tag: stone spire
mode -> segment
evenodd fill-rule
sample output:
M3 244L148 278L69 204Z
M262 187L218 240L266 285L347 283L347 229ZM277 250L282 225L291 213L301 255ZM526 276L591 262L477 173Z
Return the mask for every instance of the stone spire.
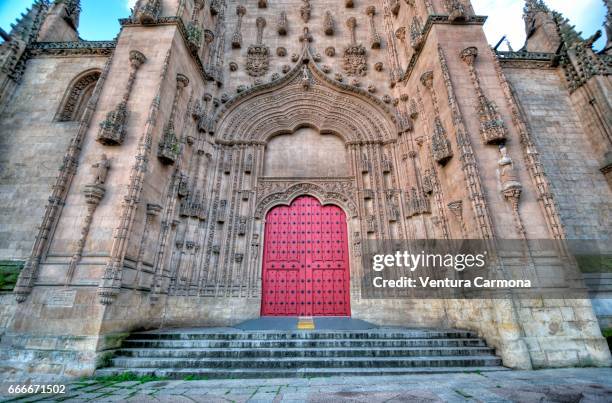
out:
M50 8L39 33L38 41L43 42L67 42L79 40L78 32L78 28L81 9L80 0L55 0Z
M64 18L66 22L70 24L75 31L78 29L81 7L80 0L55 0L55 4L62 4L65 6L66 14Z
M43 0L36 0L30 9L29 7L24 14L23 12L14 24L11 24L11 30L9 34L10 38L17 39L27 42L33 41L42 23L43 17L49 6L47 2Z
M523 16L525 23L525 28L527 39L523 50L531 52L538 52L555 53L559 47L561 42L553 13L542 0L526 0L523 12Z
M19 80L25 68L25 64L22 57L28 44L35 41L48 9L49 5L46 1L37 0L30 9L27 9L15 23L11 25L10 33L2 32L2 36L5 42L0 45L0 88L3 88L7 79L11 79L15 81ZM0 102L5 94L0 90Z
M607 38L607 42L603 52L607 54L612 54L612 0L604 0L604 3L607 9L606 20L604 26Z

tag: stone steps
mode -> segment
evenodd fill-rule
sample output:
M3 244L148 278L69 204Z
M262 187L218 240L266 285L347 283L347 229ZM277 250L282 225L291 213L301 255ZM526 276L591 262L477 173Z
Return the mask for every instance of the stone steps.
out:
M471 373L478 373L498 371L509 371L509 369L499 366L489 367L417 367L379 368L304 368L283 370L279 369L271 369L264 371L260 369L237 369L233 370L225 369L179 368L168 369L154 368L130 368L129 372L133 373L138 376L153 376L171 379L183 379L187 378L202 379L238 379L261 378L307 378L337 376L385 376L419 374ZM118 370L114 367L96 370L96 376L108 376L120 374L129 370Z
M475 333L467 331L431 331L425 330L389 331L370 330L366 331L309 331L305 332L295 331L264 331L242 332L188 332L184 333L178 332L145 332L136 334L138 339L173 340L282 340L299 340L340 339L376 340L389 339L437 339L460 338L477 338Z
M486 347L468 347L456 348L452 347L432 348L364 348L344 348L247 348L203 349L195 348L173 349L142 349L123 348L117 351L118 355L124 357L145 358L264 358L305 357L323 357L327 358L342 357L407 357L430 356L455 356L478 355L493 355L493 349Z
M140 375L152 375L178 379L189 377L205 378L302 377L341 375L379 375L421 373L439 373L484 370L506 370L501 365L501 361L485 343L471 332L451 330L407 330L393 328L362 331L266 331L240 332L233 329L216 331L203 329L199 331L178 330L135 333L125 340L112 359L112 367L97 370L95 374L100 376L131 372Z
M374 340L342 339L331 340L327 339L315 340L259 340L233 341L211 340L143 340L139 338L124 341L123 347L128 348L172 348L176 349L185 348L267 348L275 347L280 348L307 348L311 347L328 348L372 348L395 347L484 347L485 343L480 339L396 339Z

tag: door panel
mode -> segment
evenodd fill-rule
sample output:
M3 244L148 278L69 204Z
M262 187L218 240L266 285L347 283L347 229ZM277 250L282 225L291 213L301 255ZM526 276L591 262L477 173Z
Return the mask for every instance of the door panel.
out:
M313 197L303 196L295 199L290 206L279 206L271 210L266 217L262 279L262 316L350 316L349 262L346 217L343 211L337 206L323 206Z

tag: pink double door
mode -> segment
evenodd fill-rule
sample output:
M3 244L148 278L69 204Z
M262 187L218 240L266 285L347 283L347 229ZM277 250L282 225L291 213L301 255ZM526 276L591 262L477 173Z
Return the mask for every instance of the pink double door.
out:
M279 206L272 209L266 216L262 280L263 282L261 316L350 316L349 260L346 216L342 209L334 205L322 206L316 198L305 196L294 199L290 206Z

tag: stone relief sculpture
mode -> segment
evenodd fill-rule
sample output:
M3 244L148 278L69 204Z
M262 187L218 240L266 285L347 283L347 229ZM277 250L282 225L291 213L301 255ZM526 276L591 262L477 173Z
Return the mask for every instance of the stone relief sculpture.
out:
M478 111L481 125L480 132L484 142L487 144L496 144L503 143L507 137L507 129L495 103L486 97L483 91L478 73L475 67L475 62L479 50L475 47L468 47L462 51L460 57L467 65L469 69L471 79L477 98Z
M111 166L110 162L105 154L101 154L101 160L91 166L95 169L95 174L94 178L93 185L100 186L105 184L108 173Z
M300 8L300 13L302 20L304 23L308 23L310 19L311 15L311 7L310 0L302 0L303 5Z
M379 49L381 46L381 39L376 29L374 18L375 14L376 14L376 10L375 6L369 6L366 10L366 14L368 15L370 24L370 47L373 49Z
M144 0L140 2L140 5L135 8L133 18L137 21L142 24L151 24L156 22L161 12L161 0Z
M334 34L334 30L335 26L333 17L331 11L330 12L329 10L325 12L324 21L324 32L325 34L330 36Z
M127 130L128 108L128 103L135 81L137 72L142 65L146 61L146 57L138 51L131 51L129 56L130 66L130 71L127 85L123 95L122 100L115 109L108 113L105 120L100 123L100 128L97 139L100 143L107 145L118 145L122 144L125 138Z
M345 73L350 76L364 76L367 72L367 64L366 49L360 44L356 44L356 35L355 30L357 25L356 18L352 17L347 20L346 24L350 32L350 44L344 51L344 57L343 64Z
M266 25L266 20L262 17L258 17L256 21L257 31L257 40L256 44L250 45L247 52L247 59L246 70L249 75L253 77L259 77L264 75L267 73L269 66L269 48L263 44L263 32Z
M235 30L232 36L232 48L236 49L241 48L242 44L242 34L241 30L242 24L242 20L246 12L246 8L239 4L236 8L236 14L238 15L238 19L236 25Z
M278 18L277 25L277 31L279 35L283 36L287 35L288 26L287 15L285 11L281 11Z

